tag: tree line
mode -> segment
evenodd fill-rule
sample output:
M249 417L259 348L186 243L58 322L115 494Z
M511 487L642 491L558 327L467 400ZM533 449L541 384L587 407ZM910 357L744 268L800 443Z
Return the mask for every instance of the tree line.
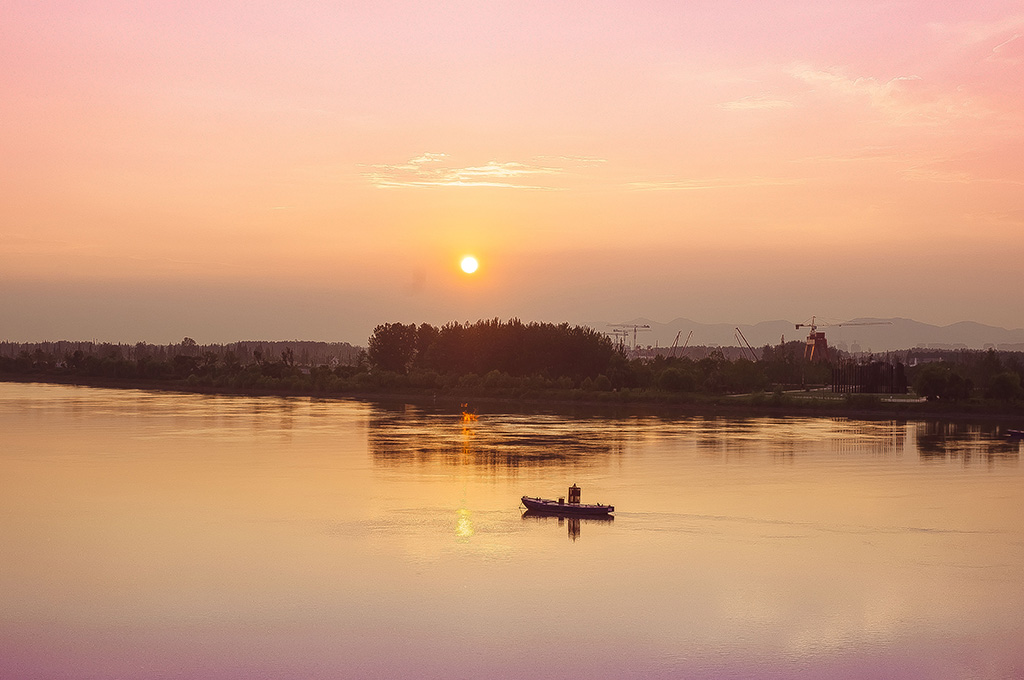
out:
M47 375L165 383L195 388L316 394L416 391L456 391L466 397L488 395L518 398L553 392L571 398L587 393L618 393L625 396L689 395L758 394L831 383L832 367L826 363L805 361L802 340L762 347L757 358L728 358L721 348L701 348L701 356L631 358L606 335L589 327L495 319L466 323L452 322L444 325L387 323L376 326L365 349L342 343L248 341L223 345L201 345L188 338L168 345L55 342L34 344L0 343L0 373L11 375ZM972 399L1018 400L1024 398L1024 352L915 350L877 359L907 362L906 374L918 394L933 401L957 403ZM840 352L837 361L852 360Z
M286 350L292 350L298 362L304 365L333 364L354 365L362 348L346 342L292 341L241 341L224 344L201 344L186 336L179 343L157 344L144 342L130 343L113 343L89 341L52 341L32 343L20 343L0 340L0 358L18 359L23 362L27 360L39 363L56 364L76 352L80 352L85 356L133 360L145 359L163 361L168 361L179 355L198 356L213 354L220 358L232 356L241 364L255 363L256 356L276 356Z
M34 343L0 342L0 374L92 378L119 381L133 381L184 384L188 386L233 389L308 390L314 387L308 376L356 370L355 366L365 357L365 351L348 343L334 343L307 341L243 341L226 344L200 344L186 336L181 342L162 345L141 342L133 344L62 341ZM329 386L321 380L320 390Z
M959 350L950 351L914 350L914 358L921 362L915 369L913 381L915 393L931 401L961 402L976 398L985 398L1005 401L1024 400L1024 352L1003 352L990 349L983 351Z

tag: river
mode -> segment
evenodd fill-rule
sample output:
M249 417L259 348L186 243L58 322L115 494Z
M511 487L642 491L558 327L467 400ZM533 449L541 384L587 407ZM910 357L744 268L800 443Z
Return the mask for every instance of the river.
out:
M1024 480L1020 442L987 425L792 417L725 418L486 412L465 423L456 409L303 398L216 396L0 382L0 678L299 678L488 677L601 678L1024 678ZM615 504L613 520L522 516L520 496L562 497L573 482L582 488L583 502Z

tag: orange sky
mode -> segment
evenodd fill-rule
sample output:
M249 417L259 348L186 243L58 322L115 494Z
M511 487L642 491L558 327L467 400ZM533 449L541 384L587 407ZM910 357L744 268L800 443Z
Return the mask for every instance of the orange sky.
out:
M940 325L968 319L1013 328L1024 327L1020 295L1024 283L1024 7L1016 2L603 2L585 6L518 2L364 3L173 3L63 2L7 3L0 26L0 340L78 339L217 342L250 338L364 341L375 324L388 321L444 323L494 317L573 322L689 318L703 322L755 323L760 320L902 316ZM481 269L471 278L457 269L465 252L479 256Z

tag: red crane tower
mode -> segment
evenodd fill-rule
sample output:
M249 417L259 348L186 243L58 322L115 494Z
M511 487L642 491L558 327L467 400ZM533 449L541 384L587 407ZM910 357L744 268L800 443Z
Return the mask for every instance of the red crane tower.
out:
M891 325L890 321L853 321L834 323L817 322L813 315L809 323L795 323L796 330L807 326L810 330L805 346L805 359L809 361L830 361L830 355L825 333L816 329L820 326L825 327L855 326L866 325Z

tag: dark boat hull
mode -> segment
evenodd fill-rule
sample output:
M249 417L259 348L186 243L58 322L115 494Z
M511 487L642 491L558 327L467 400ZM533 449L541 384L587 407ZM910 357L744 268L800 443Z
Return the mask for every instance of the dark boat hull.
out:
M534 512L570 516L592 517L597 516L607 516L614 511L614 506L598 504L574 504L560 503L556 500L536 498L525 496L521 499L523 505L529 510Z
M520 514L523 519L543 520L560 519L568 519L578 521L600 523L609 523L615 520L615 514L579 515L553 512L549 512L527 509Z

